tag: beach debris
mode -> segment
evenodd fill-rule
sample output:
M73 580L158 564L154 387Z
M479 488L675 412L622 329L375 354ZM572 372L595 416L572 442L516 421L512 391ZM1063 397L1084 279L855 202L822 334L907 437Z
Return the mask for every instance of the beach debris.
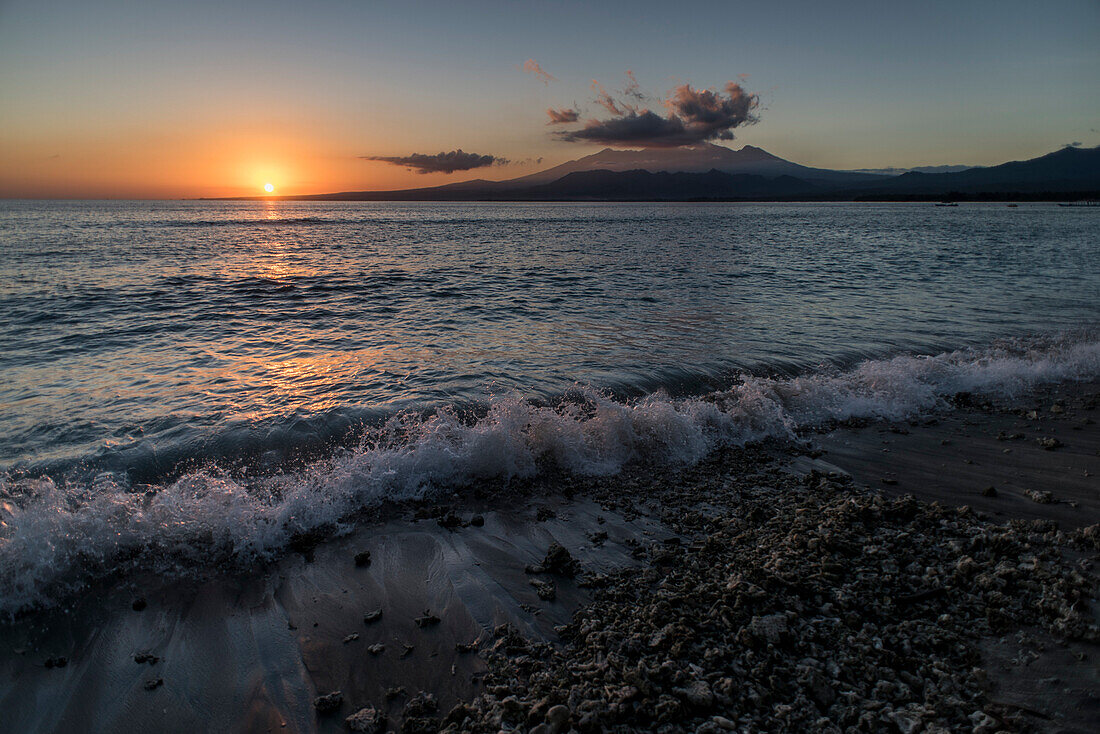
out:
M382 608L369 612L365 613L363 618L364 624L372 624L378 621L382 618Z
M553 601L556 597L556 586L551 582L534 579L529 582L535 589L539 598L545 601Z
M943 597L946 593L946 589L942 587L937 587L906 595L896 597L897 604L903 606L920 603L937 599Z
M370 565L371 561L371 552L364 550L356 553L354 557L354 562L356 567L366 567Z
M402 659L407 657L413 653L415 646L407 643L403 643L403 648L402 652L399 657Z
M343 700L342 692L338 690L319 696L313 700L313 705L316 711L320 714L329 714L336 711L342 706Z
M439 709L434 695L428 692L420 691L411 698L404 707L403 713L406 718L413 717L420 717L434 713Z
M556 513L553 509L543 506L537 507L536 516L536 521L543 522L557 517Z
M343 643L346 644L356 641L360 638L358 633L352 633L343 638Z
M1016 440L1025 438L1024 434L1018 432L1009 434L1004 431L999 431L996 438L999 441Z
M1092 572L1073 569L1060 550L1068 543L1080 549L1100 548L1100 528L1061 533L1053 522L1016 519L998 525L969 509L885 496L843 478L820 475L812 482L749 460L763 449L719 450L695 468L637 476L624 498L625 480L593 485L593 500L619 513L637 505L637 496L659 505L666 529L684 540L679 548L661 543L666 531L629 547L648 548L642 564L579 580L591 589L591 601L576 611L570 623L554 628L561 641L553 645L526 640L511 624L495 628L493 642L478 648L488 667L480 694L451 720L453 730L553 732L546 713L562 705L562 730L691 732L750 731L969 731L994 721L989 731L1018 729L1019 722L990 700L983 671L974 667L983 640L1003 636L1020 625L1037 626L1066 641L1100 639L1100 630L1079 601L1093 590ZM530 572L549 573L558 552Z
M407 696L407 691L404 686L388 687L383 697L388 701L398 698Z
M526 573L533 574L541 574L545 573L568 577L574 577L580 570L579 564L576 560L563 546L555 542L550 545L542 563L537 565L528 565L525 569Z
M144 598L140 597L135 599L132 603L132 609L139 612L144 610L147 606L147 602Z
M706 681L700 680L696 680L691 682L686 686L673 689L673 693L687 702L688 704L697 708L708 708L714 704L714 695Z
M898 480L894 478L884 477L880 479L884 485L888 485L893 486L898 484Z
M134 663L154 665L159 662L159 658L157 656L147 653L138 653L133 656Z
M484 517L480 514L474 514L471 518L468 525L475 527L480 527L484 526L485 522Z
M467 643L456 643L455 648L456 652L463 654L474 652L477 650L479 642L477 640Z
M456 511L450 510L437 520L437 521L440 526L447 529L453 529L464 525L463 521Z
M144 690L148 691L152 691L162 686L164 683L163 679L159 677L157 678L146 680L143 685Z
M435 715L437 711L437 704L433 695L421 691L408 701L403 710L402 732L437 732L440 727L439 719Z
M994 498L998 496L998 492L994 485L988 485L980 491L982 496Z
M471 715L471 708L464 703L460 702L454 706L442 720L442 725L446 727L450 725L460 726Z
M367 647L367 652L373 656L381 655L385 650L385 645L381 643L376 643Z
M434 614L428 609L426 609L421 617L416 617L414 621L418 627L423 628L433 626L439 624L441 620L438 616Z
M1058 400L1053 403L1049 409L1051 413L1056 414L1060 414L1065 413L1065 402L1062 400Z
M594 546L599 547L603 545L608 539L608 533L605 531L595 531L587 534L587 536Z
M1041 437L1036 440L1040 447L1046 450L1051 451L1064 446L1064 444L1054 437Z
M785 614L777 613L763 616L754 616L750 621L746 629L750 634L771 644L777 643L783 634L787 632L788 622Z
M1052 492L1044 490L1038 490L1026 489L1023 494L1034 502L1040 504L1051 504L1053 501L1053 496Z
M545 717L545 722L551 734L555 734L565 731L572 715L568 706L562 704L558 704L549 708L546 712Z
M366 706L345 719L345 725L347 729L353 732L361 732L372 734L379 732L384 731L386 727L386 715L374 707Z
M67 666L68 660L65 656L57 656L55 657L49 657L44 661L44 665L47 669L58 668L62 668Z

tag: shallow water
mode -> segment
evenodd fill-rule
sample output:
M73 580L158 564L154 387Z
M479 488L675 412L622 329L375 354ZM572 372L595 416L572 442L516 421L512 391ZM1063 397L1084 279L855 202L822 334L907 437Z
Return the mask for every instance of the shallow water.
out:
M261 557L279 550L293 533L332 523L384 497L408 497L485 477L529 475L548 462L574 472L607 473L640 456L690 462L718 442L741 442L829 419L863 415L898 417L937 407L943 395L959 389L1014 390L1045 380L1090 378L1100 373L1100 211L1043 204L937 207L921 204L414 204L260 202L1 202L0 212L0 555L0 609L47 601L51 590L112 569L121 557L146 565Z

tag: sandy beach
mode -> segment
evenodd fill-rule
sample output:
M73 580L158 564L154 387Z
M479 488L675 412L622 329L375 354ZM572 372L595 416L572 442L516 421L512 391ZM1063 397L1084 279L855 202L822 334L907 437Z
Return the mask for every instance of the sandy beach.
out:
M0 730L15 732L96 731L498 731L1019 731L1086 732L1100 714L1095 561L1100 544L1100 385L1067 383L1010 402L956 395L957 409L906 423L866 423L714 454L691 468L632 467L615 477L585 479L544 476L529 482L482 486L440 504L390 507L342 537L307 539L278 564L241 576L209 576L184 582L145 578L106 582L62 607L26 615L0 629Z

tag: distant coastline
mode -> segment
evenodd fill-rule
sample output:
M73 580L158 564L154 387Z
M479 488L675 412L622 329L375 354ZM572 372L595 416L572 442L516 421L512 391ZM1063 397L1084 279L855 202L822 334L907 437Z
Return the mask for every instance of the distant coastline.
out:
M1038 201L1064 202L1100 199L1100 148L1065 148L1034 159L941 173L910 171L896 175L809 168L748 145L737 151L709 144L673 152L606 150L535 174L504 181L471 180L433 187L379 191L349 191L306 195L219 197L205 200L355 201L586 202L887 202L956 201L999 202Z

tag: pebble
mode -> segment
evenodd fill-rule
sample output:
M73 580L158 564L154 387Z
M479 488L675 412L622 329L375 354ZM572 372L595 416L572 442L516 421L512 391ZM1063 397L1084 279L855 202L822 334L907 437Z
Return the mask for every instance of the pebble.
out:
M556 597L556 586L551 582L536 580L531 580L530 584L534 587L539 598L545 601L553 601Z
M337 690L317 697L313 700L313 705L317 712L321 714L328 714L336 711L342 706L343 700L342 692Z
M415 623L418 627L422 628L434 626L440 623L441 619L429 610L425 610L423 615L414 619Z
M373 707L368 706L361 709L345 719L345 725L348 730L355 732L375 733L384 731L386 727L386 718L384 714Z

